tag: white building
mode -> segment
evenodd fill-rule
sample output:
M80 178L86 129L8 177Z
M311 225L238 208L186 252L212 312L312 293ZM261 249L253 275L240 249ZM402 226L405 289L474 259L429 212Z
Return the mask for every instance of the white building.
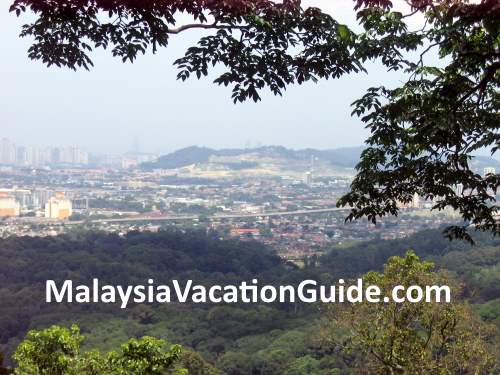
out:
M312 185L313 181L313 172L311 171L307 171L305 174L305 178L304 180L305 184L310 185L308 186Z
M483 176L486 177L488 175L492 174L492 175L496 174L496 171L494 167L485 167L483 171Z
M3 138L0 142L0 164L14 164L16 161L16 148L15 144L10 141L9 139L5 138Z
M57 193L55 197L51 197L45 205L45 217L52 219L65 219L69 218L72 214L72 204L70 200L65 198L63 193Z

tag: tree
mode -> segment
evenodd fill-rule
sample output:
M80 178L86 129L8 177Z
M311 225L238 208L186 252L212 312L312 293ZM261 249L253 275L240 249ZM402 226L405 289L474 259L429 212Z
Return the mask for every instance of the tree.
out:
M186 369L189 375L222 375L223 373L205 361L198 353L188 350L183 350L183 351L174 370L175 371L179 369Z
M498 87L500 77L499 24L500 6L497 0L482 0L471 3L465 0L405 0L413 11L404 14L394 9L391 0L354 0L358 20L364 31L356 33L317 8L302 8L300 0L286 0L281 3L268 0L164 1L106 0L85 0L70 2L63 0L15 0L10 10L19 14L29 9L38 16L35 21L24 26L21 35L35 37L29 52L29 58L41 60L48 65L88 68L93 65L88 53L95 48L111 48L113 55L132 62L141 53L167 46L171 36L192 29L213 30L175 62L179 70L178 78L184 80L194 75L199 78L207 75L211 66L222 65L227 70L214 80L218 85L233 86L233 101L260 100L259 91L267 87L276 95L282 95L287 85L338 77L348 74L366 71L364 64L371 60L381 61L389 70L403 70L409 78L400 88L377 87L355 102L353 114L359 115L371 133L357 169L358 173L349 193L339 201L339 205L352 207L348 221L365 216L374 222L381 216L398 213L399 203L409 202L416 194L433 201L435 210L451 207L461 212L465 224L448 228L449 239L456 237L472 241L468 227L500 234L500 225L496 219L496 195L500 182L499 174L480 175L471 167L472 153L485 148L495 154L500 144ZM442 66L426 66L425 59L434 50L442 59ZM413 30L407 24L416 13L422 17L422 28ZM193 23L178 26L177 17L182 11L194 19ZM460 183L462 189L453 189Z
M18 367L15 372L21 374L28 373L35 373L51 375L64 374L68 374L74 368L78 366L77 358L79 354L80 344L84 340L75 326L70 330L54 326L44 331L40 332L33 331L29 332L25 341L20 344L13 358L18 362Z
M12 373L11 369L4 367L4 355L1 351L0 353L0 375L7 375Z
M319 361L310 356L305 356L299 358L292 362L290 366L286 369L285 375L317 375L318 373Z
M155 311L151 306L145 305L139 305L134 309L133 313L133 317L141 324L151 324L157 321L157 319Z
M221 356L219 360L219 364L226 374L231 375L235 375L247 373L251 373L252 365L250 356L246 353L240 352L236 352L228 351Z
M449 206L461 213L465 225L449 227L446 232L449 238L459 237L473 242L466 228L471 225L480 230L489 231L498 236L500 227L497 217L496 196L500 181L499 174L479 175L471 166L472 153L485 148L495 154L500 144L499 122L500 97L498 93L500 78L500 6L498 1L484 0L471 4L465 1L412 1L415 12L423 13L426 25L418 32L409 32L403 14L395 12L386 12L381 8L368 8L361 11L358 15L367 32L375 35L377 49L389 44L394 51L394 60L386 63L389 69L404 68L409 78L404 85L395 89L389 89L384 86L370 89L366 95L354 103L354 114L359 115L371 133L357 169L358 173L351 187L351 192L341 199L340 204L353 206L349 219L365 216L375 222L376 217L388 213L397 214L399 202L409 203L415 194L433 200L434 208L440 210ZM417 62L403 59L399 53L398 38L407 49L415 43L421 46ZM442 66L427 66L424 59L434 49L443 60ZM374 39L367 37L366 43L372 43ZM359 44L364 44L363 35Z
M369 374L482 374L491 373L495 367L494 356L489 353L488 339L491 335L490 327L483 325L471 312L467 305L459 302L423 302L413 303L406 301L402 303L391 302L374 304L366 301L331 310L332 323L335 331L344 333L333 339L335 346L347 354L357 353L361 357L356 366ZM382 289L382 296L391 297L391 291L398 284L406 288L415 284L422 287L434 285L449 285L449 280L432 271L432 263L420 262L418 257L411 251L404 257L391 257L385 267L384 273L370 272L363 277L365 285L377 285Z
M76 325L70 329L54 326L45 330L28 332L26 339L21 343L14 354L14 358L18 365L14 372L15 374L60 375L123 375L129 374L158 375L163 374L168 370L173 368L180 356L181 350L180 346L176 345L171 346L169 350L165 351L165 342L151 337L144 337L140 339L132 339L123 345L119 351L113 351L104 356L95 351L82 353L80 347L84 339ZM188 374L182 367L175 370L176 375Z

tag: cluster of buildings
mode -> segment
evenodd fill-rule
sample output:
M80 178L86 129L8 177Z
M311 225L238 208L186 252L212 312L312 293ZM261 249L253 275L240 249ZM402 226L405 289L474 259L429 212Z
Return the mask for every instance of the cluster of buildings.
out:
M319 251L330 245L379 237L388 238L404 237L420 229L437 226L450 219L428 214L417 196L408 211L408 217L395 219L389 218L374 226L363 220L348 224L344 222L345 212L334 211L338 198L348 190L352 176L318 176L307 182L294 177L280 176L253 178L200 180L166 173L162 171L149 171L114 169L67 168L36 172L19 169L3 176L2 183L9 186L0 198L0 216L11 218L3 221L4 235L11 234L47 235L60 233L77 226L125 234L130 231L141 230L156 230L163 227L200 228L215 231L225 238L235 237L244 240L259 240L274 248L284 257L296 258ZM326 208L328 212L313 213Z
M411 201L406 203L400 202L399 204L399 208L421 208L430 209L435 205L435 201L440 198L431 199L433 200L428 200L422 199L419 195L415 193ZM457 196L462 196L470 192L464 189L464 185L460 183L455 185L452 187L454 192ZM483 170L483 177L487 177L487 176L496 174L496 169L493 167L484 167ZM488 191L491 196L495 196L496 192L492 190Z
M77 146L59 147L46 147L17 145L8 138L0 138L0 166L21 167L33 168L52 167L60 168L61 167L98 168L129 169L137 167L140 163L150 162L157 159L159 155L148 153L134 152L117 155L97 154L91 154Z
M76 227L95 229L123 234L136 230L155 231L164 227L201 228L219 233L222 238L238 238L242 240L259 240L276 249L281 256L291 259L297 259L322 251L332 245L377 238L387 239L404 237L423 229L434 228L457 221L459 217L452 211L433 212L429 210L434 203L416 195L410 202L399 205L402 210L398 218L388 217L374 225L365 220L345 223L346 212L334 210L338 199L349 189L353 177L348 175L331 176L313 175L313 162L303 181L298 176L272 175L203 179L185 172L160 170L144 171L137 169L90 167L42 169L12 168L1 173L0 178L0 203L0 235L55 235ZM494 168L484 168L484 175L497 173ZM456 193L463 193L463 187L456 185Z
M63 192L51 192L47 190L35 190L33 191L25 189L0 189L0 218L14 218L19 217L24 214L28 217L41 217L49 219L64 220L68 219L73 213L72 204L71 200L66 198Z
M486 167L484 168L483 169L483 177L487 177L491 175L495 175L496 173L496 169L493 167ZM454 187L455 194L459 195L457 196L461 196L465 193L467 193L464 189L464 185L462 184L456 184ZM493 195L496 193L492 191L491 190L491 194Z
M122 169L129 169L137 167L139 164L157 159L158 155L149 153L133 152L118 155L96 154L90 154L78 146L56 147L46 147L18 145L6 137L0 139L0 166L39 168L44 167L73 167L88 168L92 167Z
M89 154L76 146L70 147L46 147L42 148L35 146L22 146L18 145L6 138L0 139L0 164L5 165L29 167L33 167L57 165L79 165L84 166L89 164Z

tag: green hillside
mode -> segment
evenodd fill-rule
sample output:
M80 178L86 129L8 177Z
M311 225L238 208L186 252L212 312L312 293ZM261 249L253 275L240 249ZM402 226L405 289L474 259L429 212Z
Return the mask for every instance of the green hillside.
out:
M281 374L293 364L317 369L317 374L330 374L329 369L335 368L341 373L350 374L353 364L322 341L320 333L324 328L326 313L324 306L303 304L181 304L177 303L134 305L122 310L116 305L97 304L61 305L44 303L44 286L47 279L59 281L71 279L76 283L89 284L93 277L114 285L144 284L150 278L166 283L173 279L183 280L192 279L201 285L234 284L257 277L261 284L296 284L305 279L313 279L327 283L339 278L353 278L371 270L380 270L390 255L403 255L410 247L423 258L433 260L439 268L448 270L465 285L463 297L473 303L476 311L486 322L499 325L500 274L498 270L500 257L500 241L478 236L476 246L444 240L439 231L428 231L403 240L360 243L347 248L334 248L315 264L310 262L304 270L284 263L267 248L256 242L220 241L215 234L165 231L158 233L130 233L126 238L102 233L89 233L43 238L9 238L0 242L0 349L9 357L29 329L47 327L53 324L68 326L77 322L86 338L84 348L114 349L130 338L137 338L147 335L182 345L195 351L205 360L228 374Z

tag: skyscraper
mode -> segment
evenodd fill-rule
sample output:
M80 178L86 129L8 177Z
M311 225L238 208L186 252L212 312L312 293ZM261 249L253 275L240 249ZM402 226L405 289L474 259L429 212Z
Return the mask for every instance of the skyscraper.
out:
M10 165L15 164L16 160L16 149L15 144L10 141L10 140L6 138L2 138L0 142L0 163L2 164L6 164Z

